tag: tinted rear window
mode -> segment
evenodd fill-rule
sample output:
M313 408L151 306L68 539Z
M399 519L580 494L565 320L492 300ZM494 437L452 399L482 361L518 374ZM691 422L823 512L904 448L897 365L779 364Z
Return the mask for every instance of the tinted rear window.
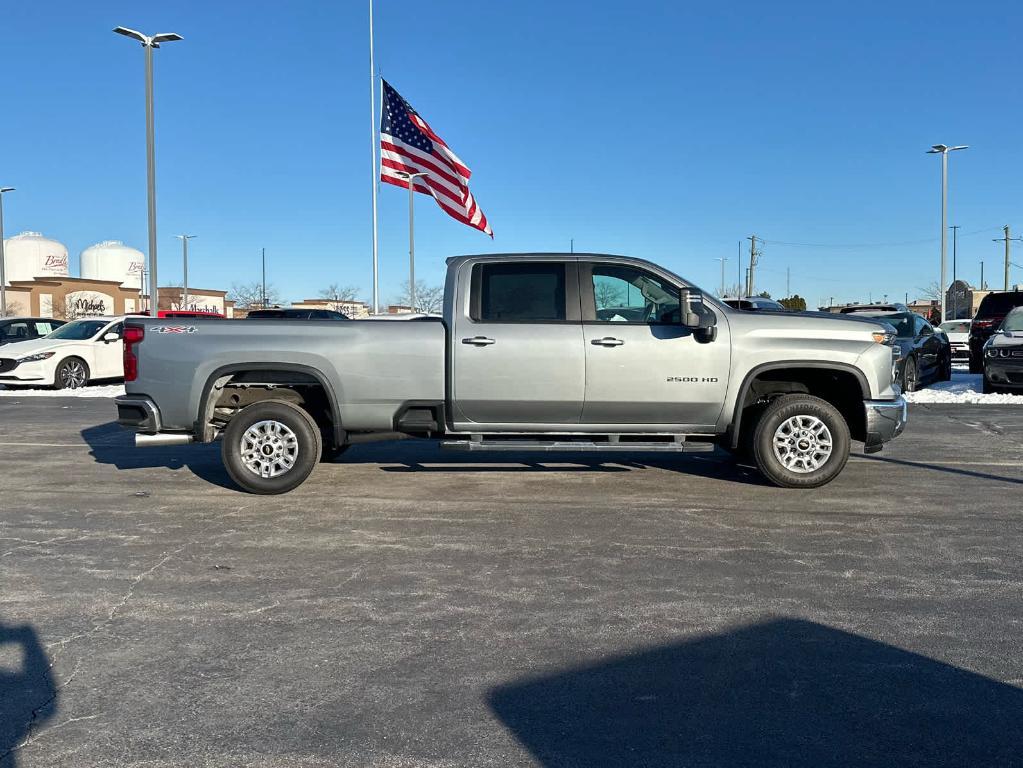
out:
M565 265L560 263L483 264L476 268L481 270L479 320L486 321L536 322L565 320L566 297L565 290Z
M1023 306L1023 292L1007 292L1003 293L994 293L990 294L983 299L978 310L977 317L987 317L1003 315L1012 309L1018 306Z

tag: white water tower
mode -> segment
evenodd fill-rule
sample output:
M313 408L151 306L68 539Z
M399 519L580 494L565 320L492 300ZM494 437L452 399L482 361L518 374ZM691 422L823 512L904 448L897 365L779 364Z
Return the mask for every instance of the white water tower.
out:
M127 289L141 290L142 271L145 259L143 252L125 245L122 241L108 240L91 246L82 251L80 258L81 277L88 279L118 281Z
M58 241L47 238L38 232L26 231L4 240L5 277L8 283L18 280L31 280L37 277L55 277L68 276L68 252L66 247Z

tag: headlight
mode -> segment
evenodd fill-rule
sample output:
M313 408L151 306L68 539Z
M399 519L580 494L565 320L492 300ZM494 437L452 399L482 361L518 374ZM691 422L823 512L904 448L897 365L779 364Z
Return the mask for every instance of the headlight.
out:
M20 363L39 361L49 359L56 353L50 350L49 352L43 352L21 358L16 361Z
M872 337L875 343L883 344L888 346L892 346L896 337L895 333L891 331L876 331L872 333Z
M994 348L990 347L989 347L986 352L987 356L992 357L997 357L998 355L998 350Z

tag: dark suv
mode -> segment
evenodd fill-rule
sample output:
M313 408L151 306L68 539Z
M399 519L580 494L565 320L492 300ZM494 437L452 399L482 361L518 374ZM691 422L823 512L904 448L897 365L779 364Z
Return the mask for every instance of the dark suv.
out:
M0 318L0 346L13 343L41 338L66 323L65 321L48 318L24 317Z
M971 373L983 373L983 348L985 343L999 327L1002 321L1009 312L1016 307L1023 306L1023 291L1001 291L990 293L982 300L972 324L969 339L969 369Z
M330 310L316 309L286 308L251 310L247 315L247 319L298 319L302 320L313 319L342 320L349 320L347 316L342 313Z

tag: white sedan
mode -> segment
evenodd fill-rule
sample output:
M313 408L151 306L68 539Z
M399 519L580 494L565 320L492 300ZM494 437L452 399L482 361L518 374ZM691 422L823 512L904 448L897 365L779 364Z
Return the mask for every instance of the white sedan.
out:
M53 386L58 389L78 389L93 380L123 377L123 351L121 341L123 317L102 317L76 320L68 323L42 338L4 347L0 353L0 384Z

